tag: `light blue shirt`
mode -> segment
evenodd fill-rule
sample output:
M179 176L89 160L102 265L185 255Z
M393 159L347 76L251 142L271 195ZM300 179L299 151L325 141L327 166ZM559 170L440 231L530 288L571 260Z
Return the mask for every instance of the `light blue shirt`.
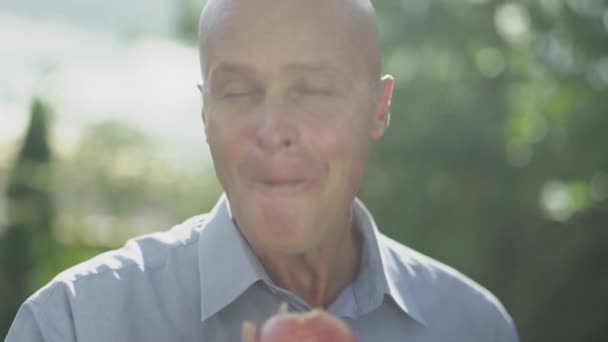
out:
M260 325L278 310L281 303L288 302L291 311L311 310L306 303L289 291L274 284L233 223L227 198L223 196L209 214L194 217L167 231L130 240L123 248L103 254L62 273L26 301L20 309L5 342L139 342L193 341L202 342L239 342L241 322L250 320ZM355 200L353 208L355 222L364 239L359 274L355 281L344 289L328 310L346 321L354 330L361 342L448 342L516 342L518 338L513 322L501 304L492 294L458 272L390 239L378 231L371 215L359 200Z

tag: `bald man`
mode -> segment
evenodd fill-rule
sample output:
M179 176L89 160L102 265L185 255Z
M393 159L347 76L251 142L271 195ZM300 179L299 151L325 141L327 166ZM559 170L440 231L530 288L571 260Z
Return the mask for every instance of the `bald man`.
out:
M319 306L348 323L361 341L417 341L510 342L518 340L511 318L493 295L458 272L400 244L380 233L368 209L356 198L364 173L371 142L382 137L389 124L393 78L381 75L381 56L373 8L368 0L210 0L201 16L200 43L204 129L218 179L226 192L209 214L196 216L167 231L134 239L121 249L107 253L64 272L23 304L7 338L7 342L105 341L257 341L257 328L277 310L281 303L287 303L291 311L306 311Z

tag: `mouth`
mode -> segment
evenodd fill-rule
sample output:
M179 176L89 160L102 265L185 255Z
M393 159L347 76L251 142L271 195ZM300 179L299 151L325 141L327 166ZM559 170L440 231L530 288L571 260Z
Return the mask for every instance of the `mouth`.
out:
M293 194L301 192L307 189L310 182L304 179L264 179L257 182L261 189L267 192Z
M302 179L268 179L266 180L262 180L261 183L266 186L271 187L290 187L297 186L306 182Z

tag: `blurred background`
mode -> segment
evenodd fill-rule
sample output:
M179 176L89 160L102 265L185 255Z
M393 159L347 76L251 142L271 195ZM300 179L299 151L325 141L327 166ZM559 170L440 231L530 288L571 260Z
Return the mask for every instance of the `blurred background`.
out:
M360 195L370 208L383 232L466 273L498 296L515 319L523 341L608 341L608 88L608 0L376 0L387 70L397 78L390 133L374 147L366 180ZM4 336L21 302L60 271L105 250L120 247L129 237L166 229L188 217L209 210L221 192L212 168L202 129L199 94L195 86L199 79L195 31L202 0L145 0L91 2L22 0L0 0L0 337Z

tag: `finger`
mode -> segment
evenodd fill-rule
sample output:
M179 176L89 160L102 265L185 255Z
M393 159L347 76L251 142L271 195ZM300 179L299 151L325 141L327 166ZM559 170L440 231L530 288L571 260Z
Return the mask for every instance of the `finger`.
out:
M245 342L258 342L259 339L257 326L252 322L250 321L244 321L241 328L242 341Z

